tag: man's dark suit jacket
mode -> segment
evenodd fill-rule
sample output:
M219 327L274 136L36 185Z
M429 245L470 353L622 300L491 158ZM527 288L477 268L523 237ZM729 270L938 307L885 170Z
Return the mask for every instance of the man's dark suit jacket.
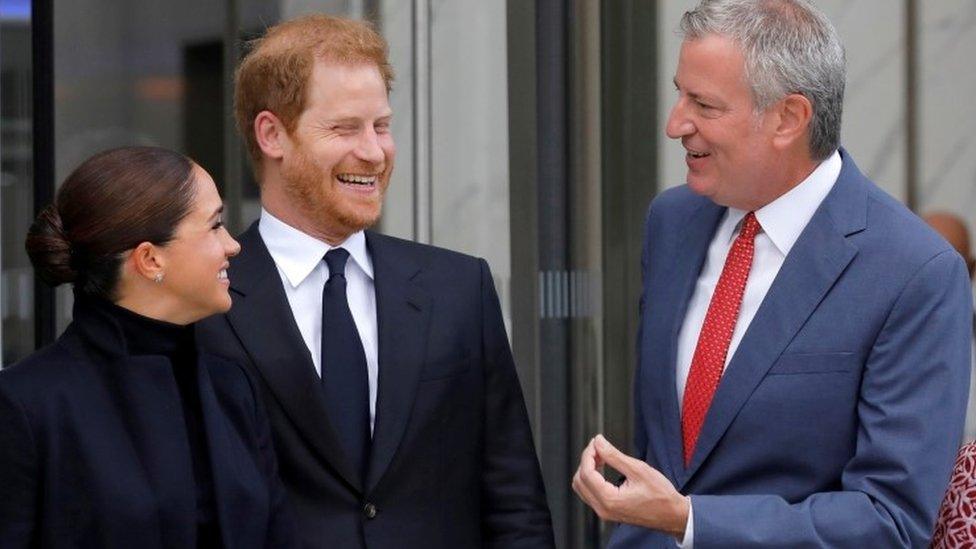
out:
M241 237L242 253L232 260L229 274L234 305L227 314L199 324L198 336L211 352L238 360L252 368L260 384L272 425L282 478L295 509L300 538L306 547L395 548L553 547L549 512L525 408L488 266L484 261L445 250L367 232L367 245L373 260L379 341L379 380L372 448L365 487L358 484L327 413L320 381L289 306L279 273L254 223Z
M76 303L73 322L55 344L0 372L0 547L184 549L196 547L197 501L191 454L177 386L169 360L161 355L128 355L120 327L111 318ZM212 470L213 489L221 539L227 548L291 547L294 527L290 515L283 511L284 491L276 475L276 464L267 418L243 367L214 356L199 355L198 380L201 411Z

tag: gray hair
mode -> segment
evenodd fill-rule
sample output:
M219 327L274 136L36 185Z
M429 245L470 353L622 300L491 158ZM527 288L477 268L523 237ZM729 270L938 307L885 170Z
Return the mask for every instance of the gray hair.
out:
M834 27L824 14L806 0L702 0L696 8L685 13L681 19L680 28L685 40L695 40L710 35L719 35L729 38L741 47L745 58L745 73L758 113L792 92L802 94L813 104L813 114L809 129L810 153L815 160L823 160L839 147L846 69L844 48Z

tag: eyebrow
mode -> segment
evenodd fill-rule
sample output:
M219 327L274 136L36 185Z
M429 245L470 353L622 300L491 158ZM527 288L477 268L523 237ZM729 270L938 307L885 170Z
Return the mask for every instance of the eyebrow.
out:
M693 99L701 99L702 97L700 94L693 92L685 90L686 94ZM672 80L675 87L680 90L681 88L675 76Z
M339 118L330 119L326 120L326 124L355 124L360 121L355 117L341 117Z
M215 209L208 219L209 220L211 220L223 213L224 209L224 205L222 204L217 208Z
M681 87L678 83L678 77L676 76L670 80L673 82L675 88L681 89ZM685 90L685 94L686 93L692 97L698 98L698 94L694 92L692 92Z
M331 124L357 124L361 122L362 118L357 116L341 116L334 118L326 119L324 123ZM376 117L376 120L392 119L393 113L389 112Z

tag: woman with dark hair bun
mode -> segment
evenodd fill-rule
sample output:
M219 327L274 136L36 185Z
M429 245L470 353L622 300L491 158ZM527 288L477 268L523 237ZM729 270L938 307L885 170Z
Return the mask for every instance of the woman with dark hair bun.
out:
M53 204L42 211L28 232L26 246L37 275L50 285L74 284L73 321L55 343L0 372L0 547L199 548L254 548L291 546L292 535L270 437L268 421L243 367L197 351L193 322L231 308L226 266L240 248L221 223L223 205L210 175L183 155L153 147L129 147L103 152L82 163L63 183Z

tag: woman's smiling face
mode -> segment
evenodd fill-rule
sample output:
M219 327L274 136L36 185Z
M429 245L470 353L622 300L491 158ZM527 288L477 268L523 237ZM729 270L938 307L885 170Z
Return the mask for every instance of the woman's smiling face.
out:
M214 314L225 312L231 308L227 270L229 259L240 251L240 246L229 234L222 222L223 205L212 178L207 172L195 164L193 168L194 186L194 196L190 210L177 227L173 239L162 248L162 256L165 260L166 268L161 289L179 305L181 318L172 320L180 323L190 323Z

